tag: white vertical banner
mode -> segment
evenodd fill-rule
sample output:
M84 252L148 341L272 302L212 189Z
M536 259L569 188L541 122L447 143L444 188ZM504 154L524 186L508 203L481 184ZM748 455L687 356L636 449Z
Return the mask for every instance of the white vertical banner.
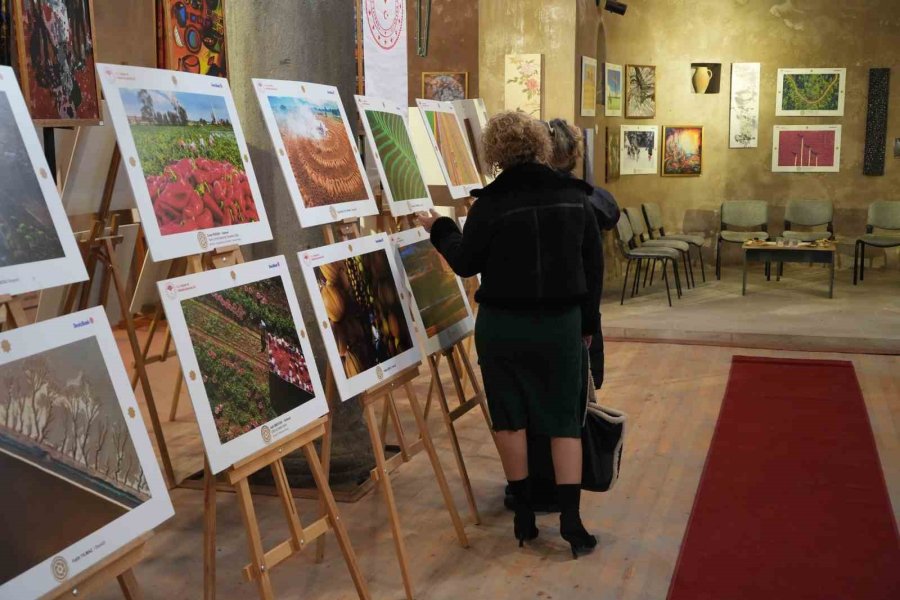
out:
M363 24L365 95L389 100L401 106L409 106L408 93L407 28L406 0L358 0L361 4Z

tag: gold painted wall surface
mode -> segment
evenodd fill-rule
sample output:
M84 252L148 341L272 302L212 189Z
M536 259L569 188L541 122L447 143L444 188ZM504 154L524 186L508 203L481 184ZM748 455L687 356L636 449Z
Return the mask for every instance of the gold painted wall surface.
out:
M479 30L479 89L490 115L504 109L504 66L506 54L539 53L544 54L543 111L545 118L561 117L573 121L581 81L576 84L575 61L576 2L572 0L478 0Z
M838 235L854 236L863 233L866 207L875 199L900 199L900 163L888 148L885 177L862 176L869 67L893 67L888 134L889 144L900 135L900 74L897 45L900 35L900 4L895 0L867 0L863 2L835 2L831 0L632 0L625 17L604 13L607 57L614 63L656 64L658 81L658 113L652 121L598 117L602 137L603 126L624 124L705 125L703 176L676 180L654 176L626 176L608 186L623 206L634 206L649 200L661 204L668 227L712 231L718 227L717 209L723 200L760 199L770 202L770 231L781 232L783 224L783 207L788 199L831 199L835 205L835 230ZM792 67L847 67L845 116L805 118L775 117L776 69ZM834 123L843 125L841 172L836 174L788 174L771 172L772 128L774 124L819 124ZM762 66L758 149L728 149L730 68L732 62L760 62ZM722 62L722 93L715 95L694 95L691 90L690 62ZM603 148L597 147L597 172L603 174Z
M154 1L149 1L124 3L119 0L94 0L94 14L96 19L97 57L99 62L149 67L156 67L157 60L156 49L156 22Z

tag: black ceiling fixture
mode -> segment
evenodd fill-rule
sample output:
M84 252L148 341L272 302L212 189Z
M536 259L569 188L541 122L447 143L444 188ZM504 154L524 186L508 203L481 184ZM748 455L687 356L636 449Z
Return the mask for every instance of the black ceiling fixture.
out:
M625 15L627 8L627 4L620 2L616 0L607 0L605 6L605 10L618 15Z

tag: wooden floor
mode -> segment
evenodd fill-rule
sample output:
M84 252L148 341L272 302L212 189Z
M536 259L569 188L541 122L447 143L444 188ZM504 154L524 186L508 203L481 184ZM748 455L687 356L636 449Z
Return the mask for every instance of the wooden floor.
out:
M611 493L585 495L582 510L586 523L600 538L596 554L572 561L559 535L556 516L539 516L540 538L521 551L512 537L511 515L502 508L503 477L497 455L481 417L474 411L460 423L460 435L484 523L478 527L468 522L469 549L459 548L426 457L421 454L394 472L395 490L407 537L417 598L456 600L460 598L534 599L661 599L665 597L723 395L732 354L852 359L862 386L897 519L900 512L900 361L898 357L723 349L714 347L643 343L608 343L608 374L601 401L627 412L630 419L621 480ZM148 599L195 600L202 595L202 493L179 488L173 492L177 515L158 530L150 545L150 555L136 571ZM339 505L374 598L401 599L403 594L382 498L377 492L354 504ZM318 566L308 554L281 565L272 575L279 598L340 599L356 597L333 537L329 537L327 560ZM249 556L234 495L219 494L218 598L256 598L254 586L243 581L239 573ZM286 536L281 510L275 497L259 497L255 505L269 543ZM439 450L461 511L465 510L464 498L445 437L440 436ZM116 586L109 586L98 597L105 599L121 598ZM301 513L314 514L315 502L300 501ZM424 376L418 383L420 391L428 383Z

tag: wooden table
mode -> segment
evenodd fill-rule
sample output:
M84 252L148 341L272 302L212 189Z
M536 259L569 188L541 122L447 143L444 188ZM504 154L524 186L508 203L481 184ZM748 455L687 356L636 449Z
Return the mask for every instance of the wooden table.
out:
M747 271L747 262L784 263L805 263L828 264L830 272L829 279L829 298L833 298L835 263L835 259L837 247L833 241L823 245L779 246L774 242L767 242L763 244L749 242L745 242L742 247L744 252L742 295L746 295Z

